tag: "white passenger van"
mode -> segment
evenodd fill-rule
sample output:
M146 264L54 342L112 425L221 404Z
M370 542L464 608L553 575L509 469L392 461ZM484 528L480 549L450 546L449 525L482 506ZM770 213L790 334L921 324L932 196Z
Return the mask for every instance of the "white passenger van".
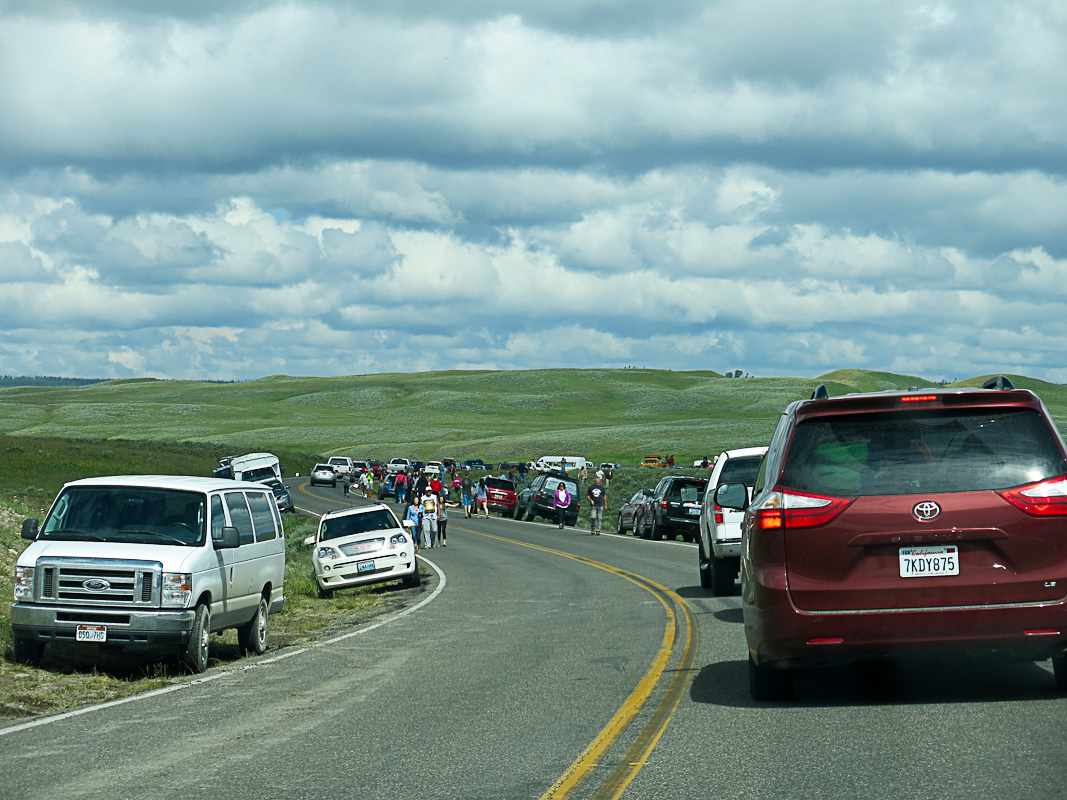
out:
M586 458L577 456L543 456L535 462L535 468L541 472L557 472L564 471L579 470L584 466L588 470L595 469L595 465Z
M267 648L268 616L284 607L285 538L283 525L271 489L263 484L187 476L121 476L84 479L65 484L44 520L26 519L21 536L34 542L17 558L11 621L14 657L18 662L39 663L47 643L57 641L119 645L174 644L182 660L196 673L207 669L209 633L235 627L242 650L261 654Z
M214 476L218 478L257 482L273 479L281 480L284 472L277 457L270 453L250 453L244 455L225 458L220 461L220 466L214 470Z

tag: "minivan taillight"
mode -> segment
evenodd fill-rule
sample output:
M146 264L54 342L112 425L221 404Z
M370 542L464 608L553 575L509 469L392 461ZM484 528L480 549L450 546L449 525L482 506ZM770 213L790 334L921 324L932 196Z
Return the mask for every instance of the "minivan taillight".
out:
M1056 516L1067 515L1067 476L1034 483L999 492L1004 499L1023 511L1035 516Z
M826 524L839 515L853 500L798 492L779 491L772 494L755 513L755 523L757 527L766 530L786 528L792 529L814 527Z

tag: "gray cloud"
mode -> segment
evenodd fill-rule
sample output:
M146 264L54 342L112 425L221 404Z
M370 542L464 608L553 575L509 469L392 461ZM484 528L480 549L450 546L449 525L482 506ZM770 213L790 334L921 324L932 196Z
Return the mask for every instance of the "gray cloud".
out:
M715 3L585 2L467 2L320 3L84 3L7 2L0 12L0 274L10 309L0 334L0 373L245 378L275 373L318 374L425 369L635 365L801 375L858 366L941 378L1008 370L1067 381L1061 349L1067 256L1065 204L1067 13L1044 1L962 3L733 0Z

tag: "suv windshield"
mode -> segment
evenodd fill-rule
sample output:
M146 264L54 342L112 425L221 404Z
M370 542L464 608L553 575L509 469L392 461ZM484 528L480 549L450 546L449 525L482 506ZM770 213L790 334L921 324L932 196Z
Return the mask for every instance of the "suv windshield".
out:
M781 479L782 486L807 492L846 495L879 495L997 490L1063 475L1067 468L1053 435L1038 412L1032 409L974 409L941 409L912 413L877 413L815 418L799 422L790 446L788 462Z
M83 540L109 542L165 544L199 547L205 540L205 498L200 493L164 489L117 486L68 487L61 493L42 528L40 538L50 540Z
M321 528L320 541L324 541L347 536L377 531L396 530L398 526L395 518L388 510L381 508L368 512L331 518L324 521Z

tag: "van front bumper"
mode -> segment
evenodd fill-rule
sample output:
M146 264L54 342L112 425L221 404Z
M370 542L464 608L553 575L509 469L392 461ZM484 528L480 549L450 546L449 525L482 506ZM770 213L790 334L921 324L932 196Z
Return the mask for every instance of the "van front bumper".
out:
M160 610L53 606L35 604L13 603L11 607L11 628L15 635L42 641L76 641L77 628L82 625L105 626L107 643L130 644L149 644L184 643L188 641L195 617L195 609Z

